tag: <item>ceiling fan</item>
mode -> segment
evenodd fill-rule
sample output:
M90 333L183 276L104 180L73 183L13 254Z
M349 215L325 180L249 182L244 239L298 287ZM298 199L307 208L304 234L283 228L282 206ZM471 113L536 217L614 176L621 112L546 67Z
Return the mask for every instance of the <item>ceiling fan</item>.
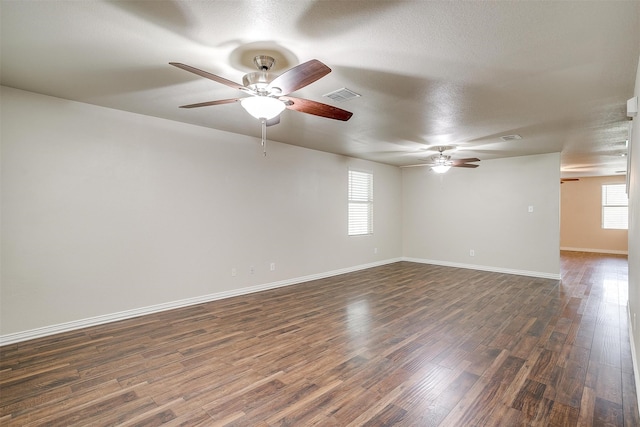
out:
M437 173L445 173L452 167L477 168L479 165L472 163L481 161L477 158L451 159L450 155L445 155L444 152L453 148L455 148L450 146L438 146L437 150L439 154L431 158L432 162L420 164L403 166L404 167L409 167L430 166L433 171Z
M193 108L239 102L250 114L259 119L272 119L280 114L285 108L296 111L337 120L348 121L353 113L336 107L311 100L287 96L292 92L300 89L316 81L331 72L330 68L318 60L314 59L298 65L278 75L269 72L275 62L275 58L264 55L258 55L253 59L258 71L246 74L243 78L243 85L239 84L227 79L182 63L170 62L169 64L182 69L241 91L252 97L234 98L184 105L179 108Z
M244 76L242 85L216 75L182 63L170 62L169 64L200 76L239 90L251 96L247 97L224 99L180 106L180 108L194 108L240 102L243 108L250 114L262 122L262 145L266 148L266 126L278 124L280 120L279 115L285 108L296 111L336 120L346 121L350 119L353 113L330 105L306 99L287 96L292 92L300 89L316 81L331 72L330 68L318 60L313 59L298 65L278 75L269 72L275 62L275 58L265 55L259 55L253 58L258 71L249 73Z
M565 182L570 182L579 181L579 178L561 178L560 180L560 184L563 184Z

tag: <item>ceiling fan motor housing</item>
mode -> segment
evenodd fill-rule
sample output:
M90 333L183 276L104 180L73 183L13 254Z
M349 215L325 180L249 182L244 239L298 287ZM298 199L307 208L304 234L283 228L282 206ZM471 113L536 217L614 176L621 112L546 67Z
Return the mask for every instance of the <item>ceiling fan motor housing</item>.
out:
M258 55L254 57L254 63L259 71L246 74L243 78L243 85L255 91L261 95L265 95L269 94L267 87L278 75L269 72L269 71L275 63L275 59L273 57L266 55Z
M278 76L275 74L264 71L257 71L255 72L249 73L243 76L243 85L248 88L257 92L260 94L266 94L268 85Z
M435 164L440 165L447 165L451 164L450 157L451 156L446 156L441 153L440 155L432 157Z

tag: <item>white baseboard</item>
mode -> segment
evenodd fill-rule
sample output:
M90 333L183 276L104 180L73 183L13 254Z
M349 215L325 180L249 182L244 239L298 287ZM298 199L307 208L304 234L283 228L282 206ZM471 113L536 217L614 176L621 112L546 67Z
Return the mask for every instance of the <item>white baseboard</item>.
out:
M16 343L79 329L137 317L192 305L273 289L302 283L366 269L402 261L401 257L382 261L371 263L290 279L228 291L175 301L93 317L4 335L0 336L0 346Z
M632 318L629 303L627 303L628 320L630 341L631 352L634 374L636 392L637 404L640 409L640 373L637 361L637 356L635 348L634 338L634 334Z
M628 251L612 250L603 249L583 248L564 247L560 247L560 250L565 251L583 252L596 253L611 254L628 255Z
M497 267L467 264L436 260L412 258L404 257L403 260L406 261L426 264L430 264L443 266L484 271L501 273L525 276L550 279L558 280L562 279L560 274L522 270L508 269Z
M288 286L357 271L401 261L406 261L419 263L510 274L560 280L560 274L556 274L474 265L433 260L402 257L335 270L327 272L249 287L170 302L93 317L4 335L0 336L0 346L11 344L84 328L137 317L150 314L202 303Z

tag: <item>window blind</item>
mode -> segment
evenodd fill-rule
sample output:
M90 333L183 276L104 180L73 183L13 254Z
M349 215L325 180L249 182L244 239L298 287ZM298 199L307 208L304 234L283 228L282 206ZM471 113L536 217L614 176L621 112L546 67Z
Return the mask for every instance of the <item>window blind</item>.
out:
M368 172L349 170L348 181L348 235L365 235L372 234L373 210L373 174Z
M602 186L602 229L628 229L628 198L626 192L626 188L625 184L606 184Z

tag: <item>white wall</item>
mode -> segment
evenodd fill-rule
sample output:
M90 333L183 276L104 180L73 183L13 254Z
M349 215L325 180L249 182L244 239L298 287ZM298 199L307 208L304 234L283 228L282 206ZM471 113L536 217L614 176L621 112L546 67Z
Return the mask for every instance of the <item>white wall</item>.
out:
M578 181L564 183L561 187L561 230L560 239L561 249L588 252L627 254L628 248L628 230L602 229L602 185L609 184L623 184L627 181L624 175L611 176L582 178Z
M640 365L640 326L638 322L640 317L640 116L636 116L633 120L632 137L630 141L630 156L631 166L628 172L630 177L629 206L629 234L628 255L629 277L629 312L631 329L632 347L634 361L636 388L640 405L640 374L638 369ZM634 95L640 97L640 60L639 58Z
M464 267L519 273L543 277L559 277L560 270L559 249L559 204L560 154L550 154L483 161L476 170L453 168L444 175L435 174L427 168L403 168L403 255L414 260ZM476 256L469 256L472 248ZM533 212L528 212L529 206L533 206Z
M403 169L271 142L266 159L256 139L196 126L118 111L2 87L1 97L2 211L2 282L0 288L0 336L27 336L30 331L55 332L55 325L83 325L83 319L101 319L175 303L228 295L397 260L404 256L412 260L546 277L559 277L559 154L485 161L475 170L453 169L442 177L423 168ZM347 171L349 166L374 171L374 236L347 237ZM277 270L268 270L273 261Z
M200 127L59 99L3 87L1 95L2 213L2 266L0 336L72 321L230 291L392 260L401 256L401 173L399 168L271 142L264 158L257 139ZM375 236L347 237L347 171L350 166L373 171ZM269 271L269 263L276 263L276 271ZM249 274L250 265L255 267L255 274Z

